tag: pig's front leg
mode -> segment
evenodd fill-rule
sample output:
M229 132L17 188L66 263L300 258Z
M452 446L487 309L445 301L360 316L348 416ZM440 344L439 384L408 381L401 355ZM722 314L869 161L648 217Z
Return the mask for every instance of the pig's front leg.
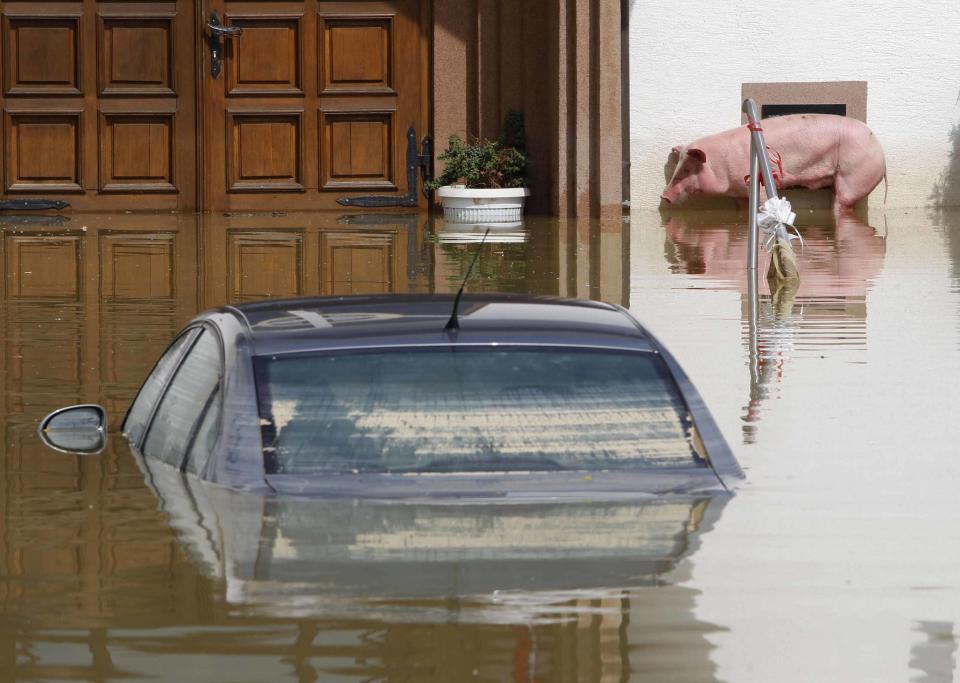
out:
M838 174L834 181L833 214L836 216L852 213L856 203L866 196L870 192L864 187L858 187L843 176Z

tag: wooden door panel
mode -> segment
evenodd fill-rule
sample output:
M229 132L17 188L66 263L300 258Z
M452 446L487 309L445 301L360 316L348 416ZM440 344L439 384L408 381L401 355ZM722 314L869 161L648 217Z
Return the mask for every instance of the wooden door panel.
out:
M191 209L197 206L196 165L195 26L193 1L181 0L130 2L94 2L79 0L45 3L22 0L2 3L3 71L2 93L4 158L0 198L61 198L77 209Z
M156 95L175 96L174 86L173 41L173 17L105 17L100 15L98 43L102 50L98 63L99 95L151 96Z
M255 15L231 14L227 17L229 25L242 28L243 34L230 41L228 48L231 56L228 60L226 89L228 97L266 95L302 96L302 14L269 14Z
M327 95L354 93L379 93L394 94L393 71L393 55L396 49L392 17L356 19L340 19L333 17L322 17L319 30L322 65L320 69L320 94Z
M230 132L227 154L231 192L281 192L300 191L304 190L303 167L302 113L254 112L232 112L227 113Z
M134 113L130 114L102 114L100 136L100 192L148 193L177 191L174 175L176 160L174 156L174 113Z
M225 38L224 76L217 81L209 77L202 90L209 106L204 129L209 139L205 161L210 186L205 189L210 208L217 210L253 210L265 208L308 209L339 208L336 199L361 192L402 196L406 194L406 130L412 125L425 135L426 112L422 111L422 90L427 84L425 65L426 36L421 27L421 13L428 0L401 0L338 2L311 0L272 2L265 0L210 0L208 11L216 10L226 25L242 29L241 35Z
M393 164L394 112L368 113L328 112L320 114L321 136L320 171L323 189L378 190L397 190Z
M80 112L52 114L34 111L10 113L5 117L6 162L5 166L6 176L5 191L10 192L54 192L65 193L82 192L81 177L81 116Z
M79 24L80 16L7 16L3 20L3 31L6 43L4 78L4 92L8 95L82 95L80 88Z

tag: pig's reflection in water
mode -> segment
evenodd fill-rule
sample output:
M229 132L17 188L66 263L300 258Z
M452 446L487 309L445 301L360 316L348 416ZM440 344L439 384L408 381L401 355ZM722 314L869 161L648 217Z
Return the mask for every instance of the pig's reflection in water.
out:
M828 316L835 321L838 316L861 325L866 315L866 293L882 268L887 243L874 229L853 213L844 213L807 225L805 215L798 222L804 245L794 244L800 280L779 282L760 277L759 317L747 325L751 373L750 397L744 409L744 441L754 443L763 402L770 395L770 386L783 380L790 356L794 353L799 331L805 324L816 326L818 319ZM675 272L699 276L722 282L741 292L743 316L749 316L747 271L745 267L747 242L746 215L729 213L719 223L715 214L672 215L665 223L666 237L665 253ZM766 274L768 257L761 251L759 273ZM851 333L848 343L858 336Z
M265 615L308 617L370 616L407 621L488 621L507 623L552 620L565 602L613 598L619 611L628 595L668 584L678 561L696 551L701 535L712 528L730 496L672 496L631 501L597 502L457 504L314 500L264 497L231 491L182 476L161 464L139 462L188 555L210 576L224 582L227 602ZM692 619L687 604L681 611Z
M870 284L880 272L886 252L886 242L875 230L854 214L846 213L828 222L805 225L800 221L799 229L804 241L803 247L794 241L800 275L800 284L795 297L815 299L864 297ZM665 223L667 240L665 252L674 272L705 276L713 280L722 281L746 294L747 215L726 214L722 222L709 223L711 216L670 216ZM766 255L760 251L760 273L766 273Z
M853 213L844 213L835 219L809 224L798 221L804 245L794 242L801 281L796 292L796 298L821 299L835 297L864 297L870 284L880 272L885 254L886 242L875 230ZM747 290L746 268L747 215L730 213L724 215L719 222L714 214L694 215L673 215L665 223L667 241L665 253L675 272L703 276L726 283L745 294ZM766 255L761 251L760 273L766 273Z

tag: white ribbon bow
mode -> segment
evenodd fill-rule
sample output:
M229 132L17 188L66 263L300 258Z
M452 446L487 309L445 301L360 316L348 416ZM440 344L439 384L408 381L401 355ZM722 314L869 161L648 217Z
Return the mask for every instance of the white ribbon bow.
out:
M792 210L790 202L784 197L777 198L770 198L766 200L757 217L758 226L764 235L764 247L769 253L778 241L785 241L788 245L792 239L798 239L803 247L804 243L802 237L797 229L793 224L797 216Z

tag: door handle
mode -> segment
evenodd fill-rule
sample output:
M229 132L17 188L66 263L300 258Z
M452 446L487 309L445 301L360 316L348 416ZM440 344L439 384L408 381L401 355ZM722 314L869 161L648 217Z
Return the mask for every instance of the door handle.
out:
M206 26L209 31L208 41L211 57L211 75L213 79L217 79L222 71L223 47L222 36L235 37L243 34L243 28L236 26L225 26L221 24L219 13L215 10L211 12Z
M208 22L207 27L212 31L217 34L225 35L229 37L242 35L243 29L237 26L223 26L215 24L212 20Z

